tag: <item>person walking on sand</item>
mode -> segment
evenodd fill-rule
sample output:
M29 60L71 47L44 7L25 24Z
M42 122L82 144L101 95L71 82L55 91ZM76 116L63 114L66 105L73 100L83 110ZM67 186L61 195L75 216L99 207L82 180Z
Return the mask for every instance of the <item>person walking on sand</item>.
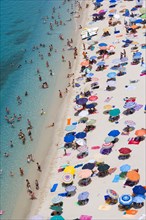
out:
M36 165L37 163L37 167L38 171L42 172L40 164L37 162Z
M83 43L83 50L86 50L85 43Z
M142 56L141 61L141 67L144 63L144 58Z
M39 190L39 185L38 180L35 180L36 191L37 190Z
M62 98L63 98L62 92L59 90L59 97Z
M26 179L26 187L29 188L30 187L30 183L28 179Z
M35 192L30 192L29 194L30 196L31 201L32 200L37 199L34 193Z
M63 55L62 56L62 62L65 62L65 59Z
M20 176L23 176L24 174L24 170L21 168L19 168L20 174Z
M68 61L69 67L70 70L71 68L71 63L72 62Z

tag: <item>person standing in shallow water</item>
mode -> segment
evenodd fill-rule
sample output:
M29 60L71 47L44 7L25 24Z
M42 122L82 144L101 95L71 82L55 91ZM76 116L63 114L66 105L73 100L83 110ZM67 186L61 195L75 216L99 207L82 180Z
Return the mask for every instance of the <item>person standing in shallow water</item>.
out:
M40 164L37 162L37 167L38 171L42 172L40 171L42 171L41 168Z
M59 97L62 98L63 98L62 92L59 90Z
M39 185L38 180L35 180L36 191L37 190L39 190Z

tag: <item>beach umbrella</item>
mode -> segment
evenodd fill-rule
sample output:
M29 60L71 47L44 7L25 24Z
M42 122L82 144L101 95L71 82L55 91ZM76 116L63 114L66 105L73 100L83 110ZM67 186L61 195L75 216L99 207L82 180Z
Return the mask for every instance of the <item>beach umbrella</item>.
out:
M124 58L120 59L122 63L124 63L128 61L128 58L126 57L122 57Z
M137 9L138 8L134 7L130 10L132 11L136 11Z
M67 131L71 131L75 129L76 127L76 125L70 125L66 126L65 130Z
M120 15L118 14L114 14L114 18L119 19L120 19Z
M140 16L142 19L146 19L146 13Z
M110 142L114 141L115 138L113 136L109 136L105 138L104 141L106 143L112 143Z
M140 178L140 177L139 173L134 170L132 170L128 172L126 176L129 180L135 182L139 180Z
M108 45L105 43L101 43L97 45L100 47L106 47Z
M86 146L81 146L76 149L81 153L84 153L88 151L88 147L85 145Z
M126 70L126 68L122 66L120 66L117 70L121 72L125 72Z
M116 137L117 136L120 134L119 130L111 130L108 134L108 136Z
M133 22L136 24L138 24L143 22L143 20L142 19L138 19Z
M83 201L87 199L89 196L89 192L85 191L86 192L83 192L78 195L78 199L79 201Z
M136 125L137 124L133 121L131 120L127 120L123 123L126 125L130 126L131 127L135 127Z
M140 196L137 196L133 198L133 202L136 203L142 203L146 200L144 198Z
M79 105L85 105L87 103L88 99L86 98L80 98L76 100L76 103Z
M95 108L95 104L91 103L93 104L90 104L86 105L86 108L89 109Z
M110 80L111 81L107 81L106 84L111 87L116 85L116 81Z
M95 163L86 163L88 164L84 164L82 168L83 169L87 169L91 170L95 167Z
M101 146L105 149L109 149L113 147L115 145L112 143L105 143Z
M107 189L107 191L106 191L109 196L113 199L118 199L119 195L116 193L117 192L112 189Z
M92 14L93 17L96 17L100 15L97 13Z
M68 143L72 143L73 142L75 138L74 135L70 134L68 136L67 134L64 138L64 142Z
M116 77L116 72L109 72L107 75L108 78L112 78Z
M84 117L88 115L89 115L89 114L88 110L82 110L79 114L80 117Z
M65 188L66 192L73 192L77 189L76 186L71 185L69 186L68 186Z
M118 10L114 9L109 10L110 13L114 13Z
M76 134L76 138L81 138L81 139L86 137L86 133L84 132L79 132Z
M78 145L85 146L86 145L86 141L83 139L77 139L76 142Z
M52 217L51 216L50 220L66 220L60 215L56 215Z
M64 170L65 173L69 173L73 175L75 174L75 168L72 166L67 166Z
M106 171L111 167L107 164L100 164L98 167L98 171L102 172Z
M146 133L146 129L143 128L135 131L135 135L140 136L144 136Z
M99 66L104 66L105 64L105 62L103 61L98 62L96 65Z
M51 206L50 209L55 211L62 212L63 210L63 208L59 206Z
M116 108L114 109L113 109L109 111L109 115L113 117L118 116L120 113L120 109Z
M146 193L146 189L141 185L136 185L136 187L135 185L133 189L132 189L134 194L137 195L144 195Z
M137 105L136 104L135 102L126 102L124 106L123 107L127 109L133 108Z
M86 76L87 78L91 78L95 75L92 73L87 73Z
M92 60L96 60L97 58L97 56L91 56L90 58L91 62Z
M111 110L112 109L112 105L105 105L103 108L107 110Z
M132 204L133 200L132 196L128 194L124 194L119 197L119 202L121 205L128 206Z
M84 122L84 123L89 120L88 119L87 117L82 117L84 118L80 118L78 122L79 123Z
M73 175L69 173L65 173L62 177L62 179L63 183L68 184L72 183L73 181Z
M132 56L135 57L141 57L142 53L141 52L137 52Z
M86 178L84 179L91 177L92 171L89 169L84 169L79 172L79 176L82 180L83 179Z
M81 66L85 66L85 67L89 66L89 60L85 60L81 62Z
M32 217L31 216L30 220L43 220L44 219L43 216L39 215L36 215Z
M96 120L95 119L91 119L85 123L87 124L85 125L90 126L96 123Z
M97 13L100 15L104 15L107 11L105 10L101 10Z
M57 204L61 202L62 202L62 197L60 196L55 196L52 200L53 205L54 204Z
M118 64L117 65L121 63L121 60L119 59L116 59L112 60L113 65L114 64Z
M123 148L120 148L119 151L121 154L126 154L124 155L131 153L131 149L129 148L125 148L127 147Z
M99 98L98 97L94 95L89 97L89 101L95 101Z
M128 172L131 168L131 166L127 164L125 164L121 166L120 169L121 172Z
M146 8L143 7L138 10L143 14L145 14L146 12Z

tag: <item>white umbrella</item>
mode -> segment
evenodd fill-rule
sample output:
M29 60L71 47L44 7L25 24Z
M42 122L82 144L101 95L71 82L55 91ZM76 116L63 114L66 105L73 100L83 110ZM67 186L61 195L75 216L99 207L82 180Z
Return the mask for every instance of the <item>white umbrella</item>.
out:
M83 139L78 139L77 138L76 143L81 146L85 146L86 145L86 141Z
M119 19L120 19L120 15L119 14L115 14L114 17L114 18Z
M80 117L84 117L88 115L89 115L89 114L88 110L84 110L80 112L79 115Z
M107 84L109 86L115 86L116 85L116 81L108 81Z

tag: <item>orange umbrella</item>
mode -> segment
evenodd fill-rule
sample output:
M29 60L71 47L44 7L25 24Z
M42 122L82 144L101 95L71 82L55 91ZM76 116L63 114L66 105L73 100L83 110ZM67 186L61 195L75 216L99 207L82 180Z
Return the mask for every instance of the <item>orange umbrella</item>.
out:
M138 28L138 26L136 25L132 25L131 28L134 29Z
M140 136L144 136L146 133L146 129L143 128L135 131L135 135Z
M88 169L84 169L79 172L79 177L82 178L89 178L91 176L92 172L92 171Z
M89 60L85 60L81 62L81 66L89 66Z
M135 182L139 180L140 178L140 177L139 173L134 170L130 171L129 171L126 176L127 176L127 178L131 181Z
M112 9L108 12L112 13L116 12L116 9Z

